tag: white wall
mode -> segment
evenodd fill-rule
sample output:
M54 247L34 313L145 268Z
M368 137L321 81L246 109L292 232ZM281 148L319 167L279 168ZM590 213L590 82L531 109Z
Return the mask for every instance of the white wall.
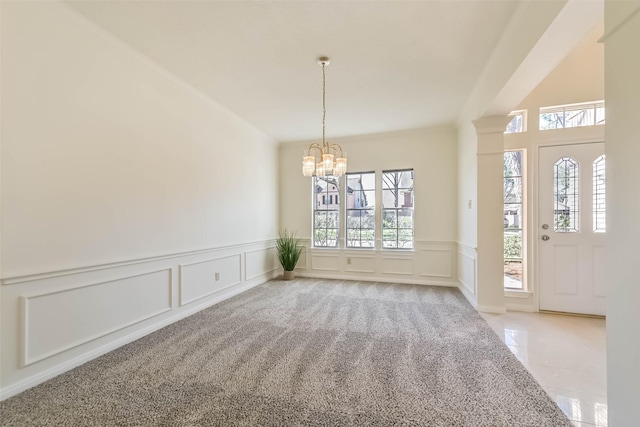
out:
M605 150L607 157L607 248L608 256L606 277L609 287L607 311L607 361L608 407L609 427L636 425L640 419L640 407L638 403L638 386L640 382L640 312L637 307L640 300L640 281L638 273L640 230L640 174L637 169L640 156L640 122L637 115L640 110L640 63L637 53L640 42L640 2L606 1L605 5L606 91L607 124Z
M604 99L604 45L598 42L604 31L604 23L600 23L590 31L571 53L538 84L515 109L521 109L528 108L533 109L542 106L549 106L591 101ZM536 122L534 122L531 131L537 131Z
M458 133L457 147L458 155L457 163L458 179L458 203L457 207L458 223L458 241L464 245L475 248L477 244L477 187L476 183L477 175L477 137L475 128L470 120L469 122L459 126Z
M455 275L456 207L456 133L453 127L440 127L335 139L329 141L340 144L348 154L348 172L360 172L375 171L379 182L381 170L413 168L415 173L414 189L415 205L415 251L322 249L308 250L297 268L299 274L401 281L416 283L453 283ZM311 178L302 177L301 164L303 152L309 145L309 141L282 144L280 148L280 226L296 232L309 247L312 230L312 189ZM447 266L437 266L444 260ZM347 264L349 257L353 264Z
M1 2L2 78L2 243L2 383L4 397L134 337L211 303L226 295L269 278L274 268L271 241L277 229L277 148L270 138L83 18L60 2ZM215 272L221 275L219 282L212 279Z

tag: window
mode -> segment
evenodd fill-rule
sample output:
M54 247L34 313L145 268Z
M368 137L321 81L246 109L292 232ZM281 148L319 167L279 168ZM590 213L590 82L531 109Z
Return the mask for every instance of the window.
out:
M413 249L413 234L414 220L413 215L414 197L413 193L414 179L414 173L412 169L409 170L383 171L382 176L382 249Z
M605 123L605 106L604 101L593 102L540 108L539 130L543 130L567 128L600 125Z
M313 177L314 202L313 217L313 247L337 247L338 243L339 229L339 207L338 203L339 195L339 183L338 178L330 176L325 177Z
M376 196L375 175L374 171L366 173L350 173L346 174L346 180L347 184L346 193L346 246L352 248L375 248L375 200Z
M519 133L526 132L526 126L527 110L519 110L518 111L514 111L509 114L512 118L512 119L508 124L504 133L506 134L511 133Z
M523 289L523 218L524 214L523 205L523 151L506 151L504 155L504 179L503 183L504 205L503 213L504 229L504 287L512 289Z
M554 173L554 231L559 232L579 232L579 164L573 159L569 157L564 157L555 162Z
M605 155L600 155L593 163L593 232L606 232L606 202L605 197L606 193L605 170Z

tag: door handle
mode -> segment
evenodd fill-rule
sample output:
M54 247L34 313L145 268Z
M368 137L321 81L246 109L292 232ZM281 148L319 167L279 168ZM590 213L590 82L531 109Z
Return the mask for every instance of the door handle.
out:
M550 238L548 235L542 235L542 237L541 237L543 241L547 241L551 239Z

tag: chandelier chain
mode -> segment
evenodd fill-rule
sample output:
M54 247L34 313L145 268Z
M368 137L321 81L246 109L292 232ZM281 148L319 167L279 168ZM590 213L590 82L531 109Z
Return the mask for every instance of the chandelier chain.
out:
M308 148L303 155L303 160L302 171L304 176L334 176L338 178L345 174L347 170L347 163L346 154L338 144L329 144L326 140L326 67L329 63L329 57L322 56L318 58L317 62L322 68L322 144L315 142L310 144ZM319 154L318 158L315 153Z
M326 93L326 86L325 69L325 65L323 62L322 66L323 86L323 96L322 100L323 104L323 114L322 132L322 137L323 147L325 143L325 133L326 111L326 99L325 101Z

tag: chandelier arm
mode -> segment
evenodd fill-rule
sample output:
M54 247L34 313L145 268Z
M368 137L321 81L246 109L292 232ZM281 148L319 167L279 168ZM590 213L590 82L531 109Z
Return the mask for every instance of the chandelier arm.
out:
M339 151L340 155L340 157L344 157L343 152L343 151L342 147L338 144L330 144L330 149L337 151L335 152Z
M316 149L320 152L320 156L322 156L323 150L323 148L317 143L312 143L307 150L310 156L312 152L312 150Z

